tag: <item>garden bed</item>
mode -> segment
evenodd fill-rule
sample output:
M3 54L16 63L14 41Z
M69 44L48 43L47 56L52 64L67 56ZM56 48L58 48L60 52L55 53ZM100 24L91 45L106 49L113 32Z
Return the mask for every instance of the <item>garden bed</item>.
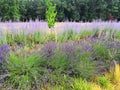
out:
M117 85L119 82L119 67L115 65L113 70L112 72L116 74L115 70L117 70L117 75L115 74L117 76L115 78L111 78L112 76L110 67L112 61L114 60L119 63L120 57L119 58L120 50L119 31L117 31L113 33L112 34L110 30L104 30L100 33L99 31L94 32L92 31L85 31L78 33L77 33L72 30L68 31L58 35L58 39L56 43L54 37L55 36L51 33L52 34L46 34L42 36L40 32L32 33L34 34L24 35L24 33L14 34L8 33L4 38L0 40L1 44L0 49L0 65L1 75L8 75L1 79L1 84L2 89L8 88L11 90L17 89L20 90L27 90L25 89L32 90L99 90L104 90L105 88L108 90L118 90L113 88L119 88L119 85ZM109 31L109 35L107 34Z

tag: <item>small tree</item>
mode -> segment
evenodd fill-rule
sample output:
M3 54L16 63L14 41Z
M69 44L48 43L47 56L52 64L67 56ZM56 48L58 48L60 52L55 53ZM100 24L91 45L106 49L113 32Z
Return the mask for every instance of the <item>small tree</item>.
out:
M56 5L51 2L50 0L46 0L46 4L47 8L46 13L46 17L48 24L49 29L50 27L51 32L54 31L55 36L55 40L57 43L57 34L54 28L55 24L55 19L57 14L56 9Z

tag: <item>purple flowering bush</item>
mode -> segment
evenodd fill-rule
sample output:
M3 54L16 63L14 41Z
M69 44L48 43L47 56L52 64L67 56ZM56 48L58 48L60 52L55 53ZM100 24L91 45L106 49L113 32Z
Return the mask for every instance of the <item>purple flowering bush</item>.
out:
M56 71L56 70L61 72L58 72L63 74L63 73L68 75L73 76L75 75L80 76L84 78L89 79L93 77L95 76L93 75L100 74L101 71L101 74L105 73L108 69L110 62L115 59L119 61L119 51L120 53L119 47L120 43L111 39L107 39L104 37L98 38L92 37L90 38L89 38L80 42L76 41L71 41L64 43L48 43L43 46L43 51L42 49L41 53L48 57L42 61L47 62L45 65L46 65L47 69L49 69L52 73ZM115 53L112 51L114 48L115 52ZM45 58L47 57L42 57ZM112 58L111 56L112 54Z
M12 76L9 76L5 79L9 82L5 81L8 83L13 85L13 88L20 89L25 89L29 87L29 89L33 88L33 86L35 90L39 88L37 87L47 83L54 85L58 85L62 82L65 75L69 78L79 77L85 79L90 80L94 79L97 75L104 75L109 69L109 65L112 60L115 60L119 62L120 58L120 48L119 35L115 33L108 35L106 34L111 33L113 32L111 31L109 32L106 30L101 31L97 30L95 32L91 31L86 31L81 33L77 33L72 30L71 30L58 35L58 42L54 42L54 38L52 34L51 36L47 35L45 36L40 33L34 33L25 35L27 36L17 34L13 36L13 40L11 36L7 37L7 42L2 41L2 43L8 43L6 44L2 44L0 47L0 67L1 72L0 73L4 71L5 66L8 72ZM68 80L64 82L68 82L70 80ZM28 53L31 52L33 53ZM10 58L9 56L10 53Z
M40 55L42 55L42 59L43 61L41 62L41 66L46 67L47 69L46 76L48 73L48 77L50 73L54 73L53 74L57 72L57 73L70 75L71 76L79 76L84 77L88 79L94 74L95 74L95 64L93 60L92 62L92 57L90 57L91 53L90 55L91 50L89 45L88 44L83 42L85 45L81 46L81 44L76 42L59 43L56 43L50 42L46 44L45 44L40 52ZM89 50L86 52L87 51L83 51L85 50ZM83 74L86 73L86 75ZM85 49L83 50L82 49L83 49Z
M9 50L10 50L8 45L6 44L2 44L0 47L0 73L1 75L5 66L5 60L8 60L9 58Z
M55 52L54 52L57 47L56 48L56 43L54 42L49 42L45 44L44 45L42 49L42 56L45 58L52 58L53 57Z

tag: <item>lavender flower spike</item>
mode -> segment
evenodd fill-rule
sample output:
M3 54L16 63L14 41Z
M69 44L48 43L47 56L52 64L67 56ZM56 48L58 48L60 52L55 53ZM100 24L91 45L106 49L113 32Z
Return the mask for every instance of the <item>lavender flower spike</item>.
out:
M5 55L8 54L9 50L9 46L6 44L2 44L0 47L0 63L2 66L3 68L4 65L4 60L5 62L4 58L5 60Z

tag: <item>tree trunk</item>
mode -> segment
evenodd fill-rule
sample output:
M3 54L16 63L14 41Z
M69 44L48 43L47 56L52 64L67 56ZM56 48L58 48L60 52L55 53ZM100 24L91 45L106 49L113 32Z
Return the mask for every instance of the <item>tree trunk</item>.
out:
M50 28L51 33L51 35L53 30L55 41L56 43L57 41L57 33L55 29L56 28Z
M53 28L55 40L56 43L57 41L57 33L55 29L56 28Z

